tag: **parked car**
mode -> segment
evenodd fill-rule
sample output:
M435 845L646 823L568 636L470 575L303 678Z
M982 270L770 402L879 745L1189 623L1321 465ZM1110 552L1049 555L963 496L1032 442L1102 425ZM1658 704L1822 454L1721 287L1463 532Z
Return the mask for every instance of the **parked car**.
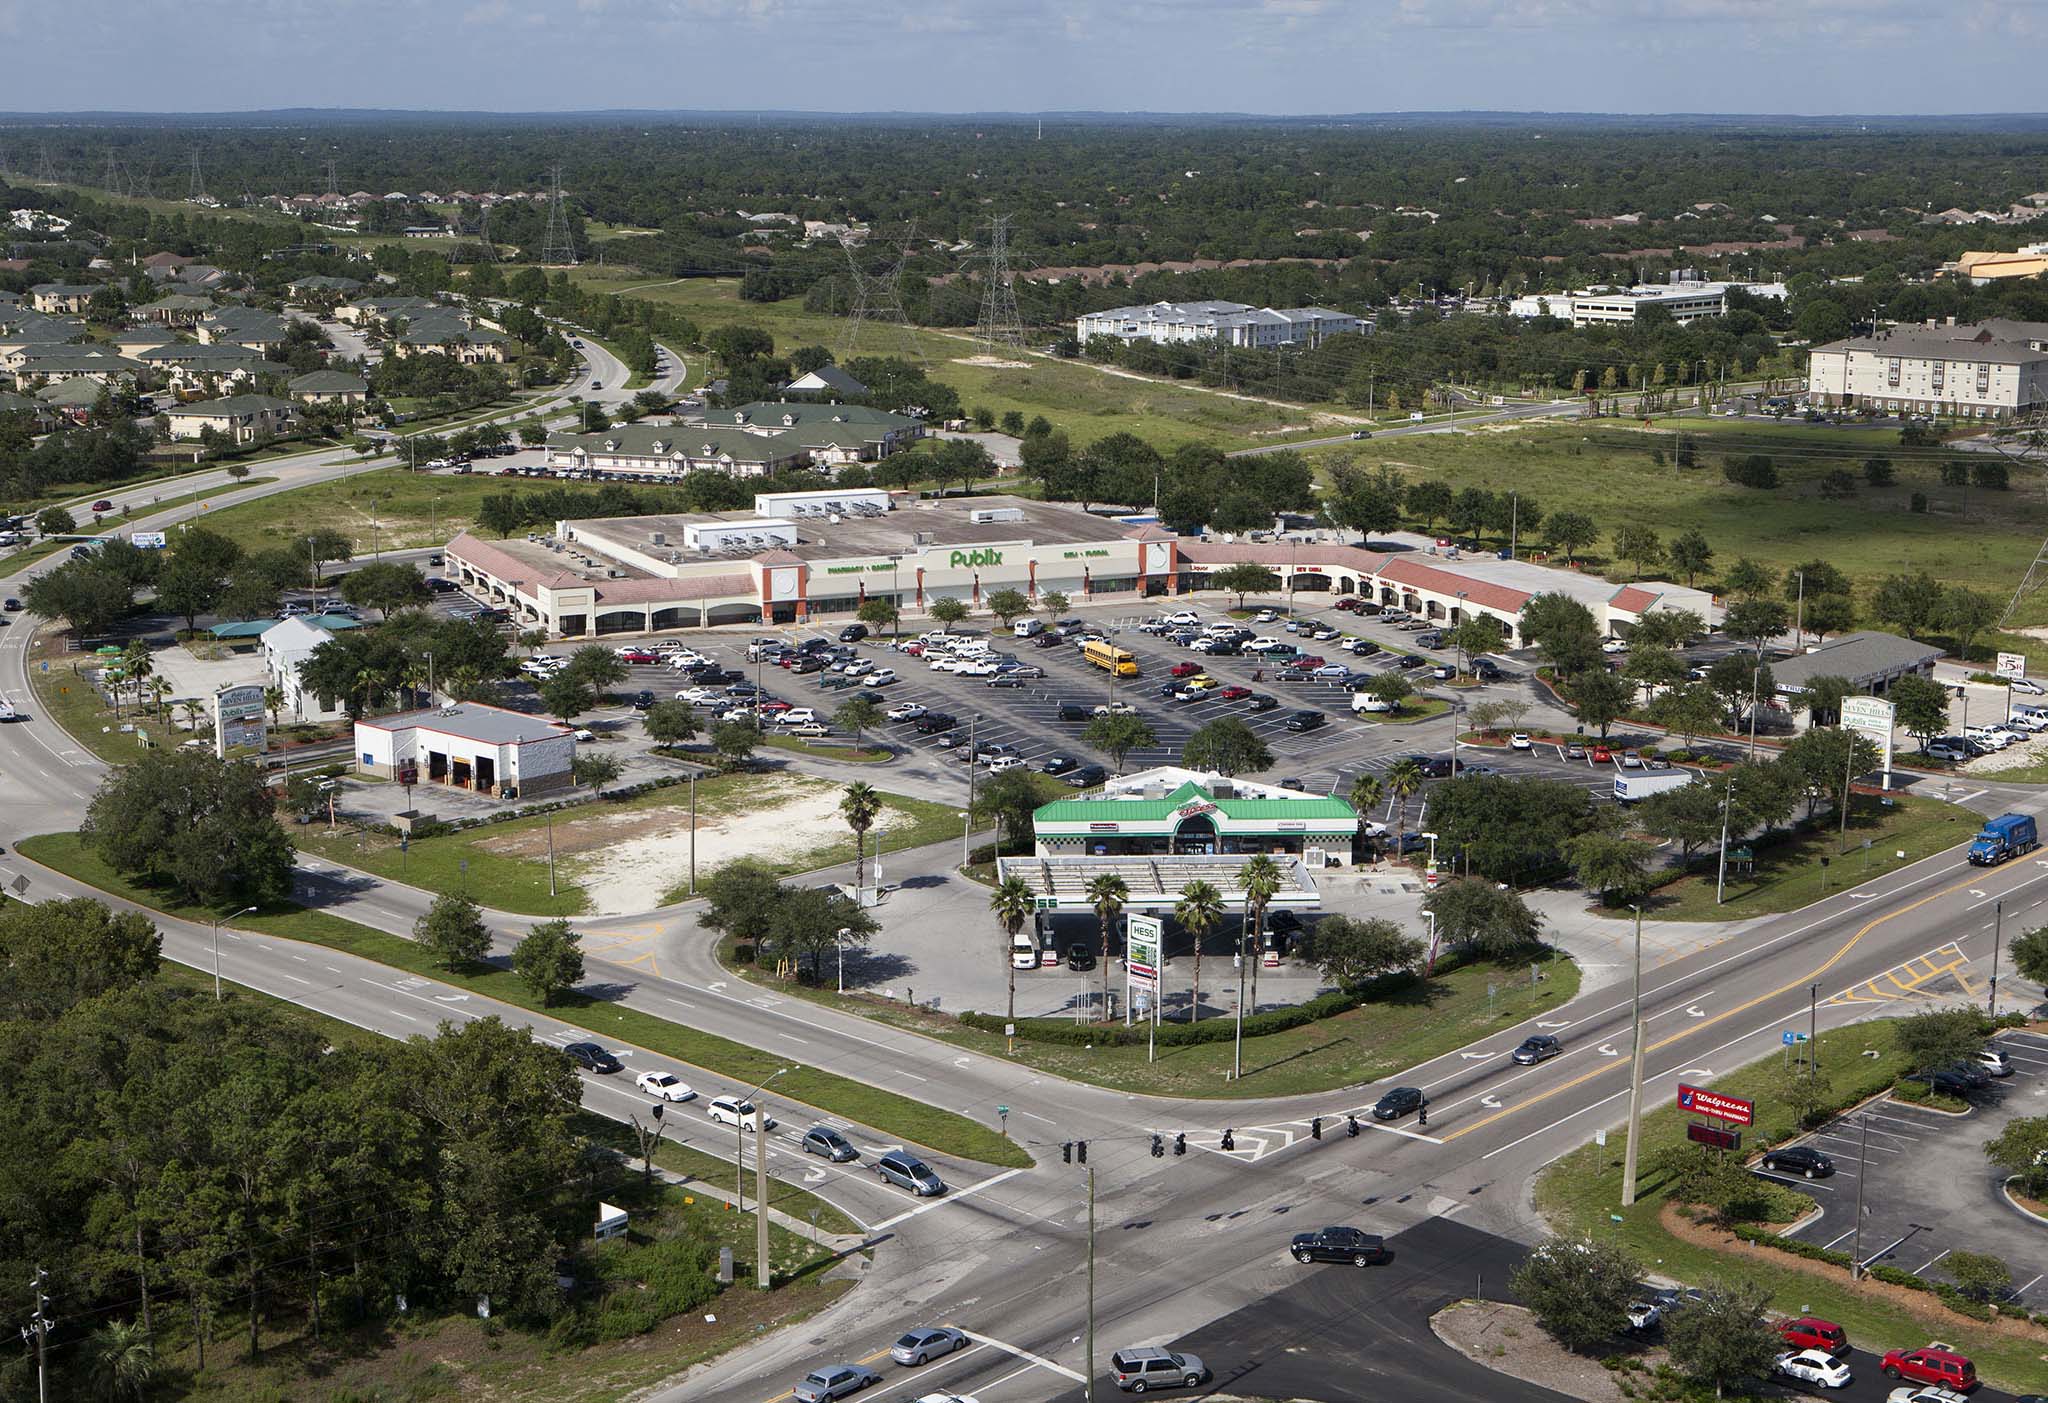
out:
M1087 764L1068 772L1061 777L1064 783L1072 787L1083 788L1103 783L1108 775L1102 766L1094 764Z
M1248 700L1248 710L1255 712L1261 712L1276 709L1279 705L1278 699L1270 694L1253 694Z
M842 1132L833 1127L821 1125L808 1130L799 1145L805 1153L821 1156L836 1164L858 1160L858 1152Z
M1811 1351L1816 1350L1832 1353L1846 1352L1849 1347L1846 1333L1841 1326L1833 1322L1810 1316L1801 1316L1780 1322L1778 1328L1781 1339L1794 1350Z
M2007 1053L1997 1047L1986 1047L1976 1054L1974 1060L1977 1066L1991 1077L2000 1078L2012 1075L2014 1070L2012 1062Z
M1319 710L1307 709L1294 712L1283 724L1285 729L1290 732L1301 733L1320 728L1327 723L1327 714Z
M1882 1356L1881 1369L1887 1377L1940 1386L1961 1393L1967 1392L1977 1385L1973 1362L1965 1356L1929 1345L1923 1348L1889 1350Z
M827 1403L850 1396L873 1384L881 1382L882 1375L863 1364L833 1364L814 1370L793 1387L791 1394L796 1403Z
M611 1074L623 1070L623 1063L610 1052L594 1042L581 1041L565 1045L563 1050L579 1068L603 1074Z
M1510 735L1509 742L1510 748L1519 751L1530 751L1533 747L1533 741L1529 733L1521 732L1516 732Z
M1079 972L1083 972L1094 969L1097 963L1097 955L1095 950L1085 942L1075 942L1068 945L1066 959L1068 969Z
M915 721L927 715L930 710L921 703L905 702L890 708L885 714L888 720L895 722Z
M1065 775L1077 768L1080 762L1063 755L1054 755L1041 762L1039 768L1041 773L1053 776Z
M651 1071L640 1074L636 1079L636 1086L641 1092L666 1102L682 1103L694 1099L697 1093L679 1078L665 1071Z
M1822 1350L1801 1350L1778 1355L1774 1362L1774 1370L1778 1375L1801 1384L1826 1388L1843 1388L1852 1381L1853 1375L1847 1363Z
M1111 1375L1118 1387L1126 1392L1145 1392L1152 1389L1180 1386L1191 1389L1199 1387L1208 1378L1208 1371L1198 1356L1154 1348L1121 1349L1112 1354Z
M1391 1258L1381 1237L1347 1226L1336 1226L1294 1235L1290 1245L1290 1253L1297 1262L1348 1262L1358 1268L1383 1263Z
M1560 1054L1563 1050L1560 1042L1555 1036L1539 1034L1527 1037L1511 1054L1511 1061L1518 1065L1533 1065Z
M1836 1167L1830 1156L1810 1146L1795 1145L1778 1148L1764 1153L1760 1162L1763 1169L1812 1179L1831 1176Z

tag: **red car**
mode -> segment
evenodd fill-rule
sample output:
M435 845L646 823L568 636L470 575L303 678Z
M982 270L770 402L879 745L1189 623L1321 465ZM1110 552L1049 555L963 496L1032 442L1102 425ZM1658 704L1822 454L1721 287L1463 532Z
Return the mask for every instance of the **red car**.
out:
M1359 607L1362 601L1355 597L1348 597L1337 600L1335 607L1339 612L1355 612Z
M1966 1392L1978 1385L1973 1364L1967 1357L1942 1349L1928 1347L1908 1350L1891 1350L1884 1354L1881 1367L1884 1374L1893 1379L1907 1379L1917 1383L1937 1385L1958 1392Z
M1591 761L1596 764L1607 764L1612 762L1613 758L1612 752L1604 745L1593 747L1590 754Z
M768 699L759 703L757 710L763 713L778 713L792 709L792 703L779 699Z
M1287 666L1291 669L1299 671L1310 671L1325 665L1325 659L1319 655L1307 655L1290 660Z
M103 499L93 503L91 510L96 513L110 512L113 508L111 501Z
M630 648L620 652L619 656L621 661L631 664L651 664L657 661L657 655L650 650L637 648Z
M1189 661L1173 665L1169 670L1169 675L1175 679L1196 675L1202 671L1201 664Z
M1838 1355L1849 1349L1845 1331L1838 1324L1814 1317L1800 1317L1780 1322L1779 1331L1787 1346L1794 1350L1811 1349Z
M1232 685L1222 688L1218 694L1219 699L1226 701L1233 701L1243 699L1254 695L1249 687L1237 685Z

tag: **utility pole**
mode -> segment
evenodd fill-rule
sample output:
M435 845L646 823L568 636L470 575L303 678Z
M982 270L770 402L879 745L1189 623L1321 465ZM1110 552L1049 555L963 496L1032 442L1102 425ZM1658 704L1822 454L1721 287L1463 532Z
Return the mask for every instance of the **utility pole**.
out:
M1862 1118L1858 1160L1858 1180L1851 1268L1852 1279L1861 1279L1863 1268L1860 1245L1864 1214L1864 1187L1868 1140L1868 1116L1867 1111Z
M696 860L697 814L696 778L693 772L689 779L690 828L689 877L689 889L692 896L696 894Z
M22 1339L33 1344L36 1356L39 1403L47 1403L46 1339L54 1323L49 1313L51 1302L47 1292L49 1275L46 1269L38 1267L30 1283L34 1296L34 1308L29 1325L21 1328ZM1091 1321L1092 1325L1092 1174L1091 1170Z
M1817 1016L1817 998L1819 983L1810 985L1809 1057L1811 1073L1817 1077L1818 1069Z
M765 1149L765 1111L757 1108L755 1116L756 1150L756 1220L757 1288L764 1291L770 1289L771 1281L769 1243L769 1221L766 1214L767 1202L767 1183Z
M551 897L558 895L557 888L555 852L552 834L552 809L546 813L546 825L550 890Z
M1996 1021L1996 992L2002 933L2002 910L2003 902L2001 898L1995 903L1994 948L1987 1009L1988 1016Z
M1716 905L1722 905L1725 899L1725 881L1727 869L1727 855L1730 805L1732 800L1732 779L1724 784L1723 820L1721 832L1716 892Z
M1630 1090L1629 1121L1626 1137L1622 1207L1627 1208L1634 1204L1636 1193L1636 1174L1640 1127L1640 1108L1644 1054L1641 1003L1641 907L1635 906L1635 945L1632 1008L1632 1061Z
M1803 613L1804 579L1803 570L1794 569L1798 584L1797 603L1795 618L1795 653L1803 651Z
M1088 1172L1088 1225L1087 1280L1088 1299L1085 1332L1085 1364L1084 1397L1087 1403L1093 1403L1093 1388L1096 1370L1095 1363L1095 1169L1091 1166Z
M1845 760L1845 781L1842 795L1838 842L1838 846L1846 852L1846 826L1852 794L1856 732L1845 731L1847 756Z

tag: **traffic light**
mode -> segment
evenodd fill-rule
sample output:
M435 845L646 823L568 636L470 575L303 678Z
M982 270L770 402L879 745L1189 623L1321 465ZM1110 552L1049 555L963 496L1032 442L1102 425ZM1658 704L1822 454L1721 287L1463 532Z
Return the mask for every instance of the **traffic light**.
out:
M1346 1116L1347 1124L1347 1135L1351 1137L1359 1136L1360 1128L1355 1113Z
M1073 1162L1073 1141L1066 1141L1062 1145L1063 1162L1070 1164Z
M1229 1152L1234 1150L1234 1130L1227 1127L1222 1136L1221 1147L1224 1151Z
M1186 1138L1185 1133L1177 1133L1175 1138L1174 1151L1175 1156L1184 1156L1186 1152Z
M1151 1139L1151 1153L1153 1157L1163 1157L1164 1153L1162 1136L1155 1133Z
M1312 1118L1310 1127L1312 1138L1319 1141L1322 1137L1322 1118L1319 1116Z
M663 1118L664 1110L663 1104L657 1102L651 1106L651 1113L652 1117L656 1122L660 1122Z
M1078 1162L1082 1164L1086 1164L1088 1155L1088 1142L1084 1140L1075 1143L1078 1154Z

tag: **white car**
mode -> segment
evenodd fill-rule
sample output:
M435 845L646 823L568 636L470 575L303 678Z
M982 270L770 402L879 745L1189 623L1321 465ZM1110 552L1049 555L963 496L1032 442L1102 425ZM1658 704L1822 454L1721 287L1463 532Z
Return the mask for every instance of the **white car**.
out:
M636 1086L642 1092L663 1101L679 1103L694 1099L697 1095L696 1091L672 1074L664 1071L647 1071L636 1077Z
M578 727L573 732L573 736L577 741L586 743L596 741L596 734L588 728Z
M1191 626L1200 623L1199 616L1193 612L1183 610L1165 616L1165 622L1172 625L1181 626Z
M1039 953L1032 935L1020 931L1012 938L1011 963L1013 968L1021 970L1035 969L1039 967Z
M1265 624L1275 622L1280 618L1279 612L1272 609L1260 609L1253 618L1254 624Z
M1528 751L1532 749L1532 738L1528 733L1516 732L1510 736L1509 744L1511 749L1522 751Z
M1256 638L1249 643L1245 645L1245 651L1250 652L1263 653L1285 645L1282 639L1270 636L1262 636Z
M936 1392L919 1397L914 1403L979 1403L973 1396L944 1392Z
M699 685L683 689L675 693L675 699L693 704L706 704L721 698L722 694L719 688Z
M772 1129L776 1123L773 1117L759 1110L754 1104L736 1096L722 1095L711 1100L705 1107L705 1113L710 1120L721 1124L738 1127L743 1121L748 1128ZM756 1125L765 1118L765 1125Z
M1015 769L1021 768L1025 762L1021 757L1013 755L1000 756L989 762L988 769L991 774L1000 773Z
M815 721L806 721L789 726L785 728L786 733L797 736L815 738L831 734L831 728L823 722Z
M894 669L884 668L876 671L862 679L862 686L872 688L882 688L897 684L901 679Z
M1888 1395L1888 1403L1969 1403L1968 1396L1952 1390L1932 1385L1918 1386L1904 1386L1893 1389Z
M1823 1351L1810 1349L1777 1355L1773 1367L1778 1374L1801 1383L1827 1388L1843 1388L1852 1381L1853 1375L1848 1364Z
M2012 690L2020 693L2037 696L2048 695L2048 689L2044 689L2041 684L2033 680L2025 678L2010 678L2009 685Z
M890 708L885 714L888 720L895 722L912 721L920 718L928 714L929 708L917 702L906 702Z
M1636 1302L1629 1305L1625 1311L1629 1330L1637 1332L1645 1332L1655 1327L1661 1321L1661 1309L1654 1302Z
M864 659L856 659L848 662L838 669L845 675L851 677L860 677L874 671L874 663Z
M943 655L932 659L928 665L930 671L957 672L967 665L966 659L948 655Z
M1618 654L1626 651L1627 645L1625 641L1618 638L1609 638L1602 643L1602 652L1608 654Z

